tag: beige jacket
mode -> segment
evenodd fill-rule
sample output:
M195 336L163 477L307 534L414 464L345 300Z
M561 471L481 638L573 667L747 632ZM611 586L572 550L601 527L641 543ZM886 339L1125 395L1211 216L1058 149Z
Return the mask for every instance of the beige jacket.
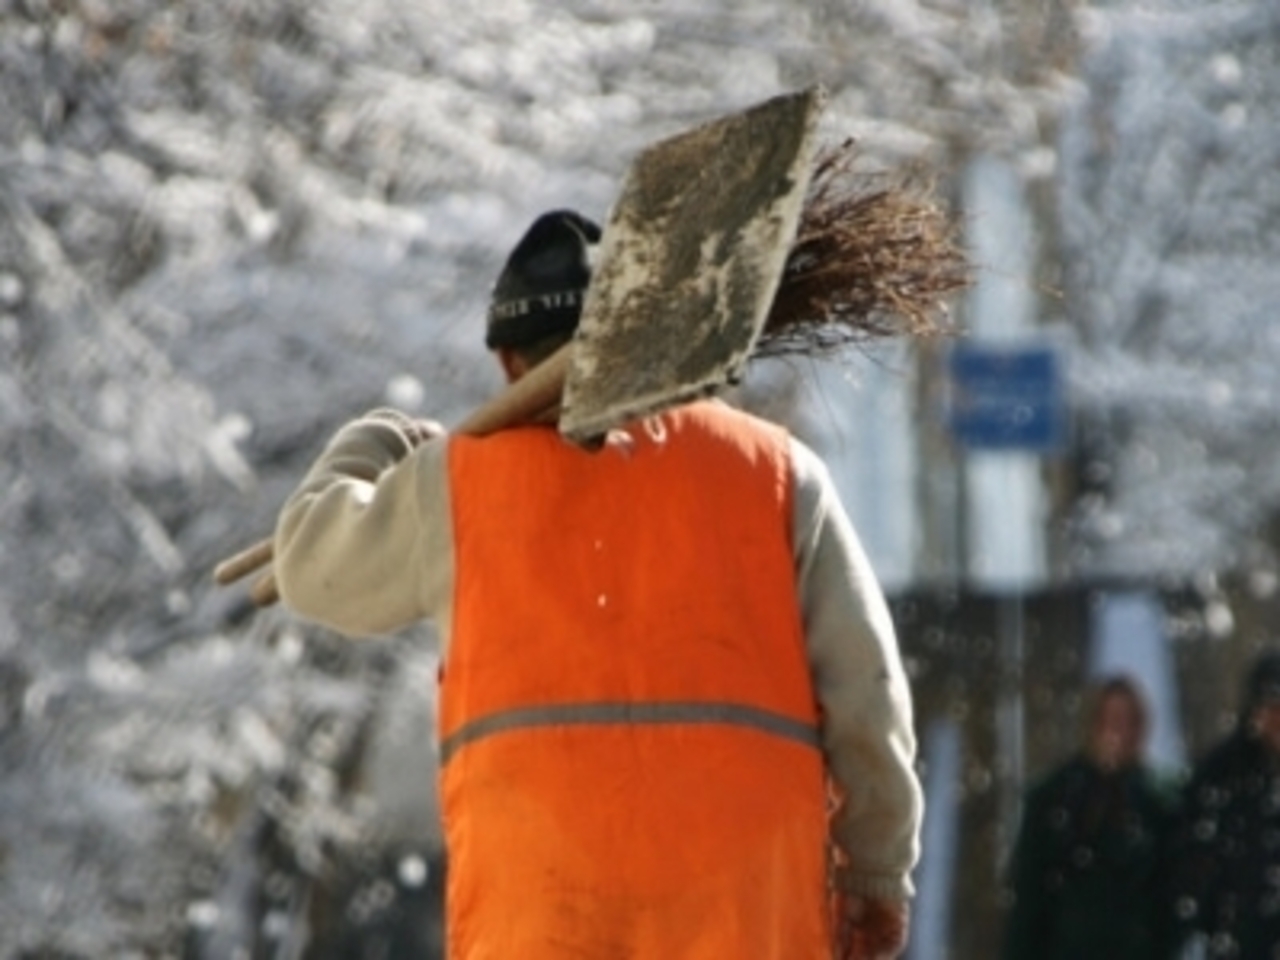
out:
M822 743L831 775L847 797L834 825L834 837L851 862L841 882L852 893L894 900L912 895L910 872L917 860L923 800L914 768L915 749L910 692L885 599L822 461L802 443L792 439L795 569L809 658L823 718ZM389 411L376 411L340 429L281 511L275 537L275 570L284 604L298 615L350 636L377 636L428 618L438 627L442 661L448 657L454 570L446 439L415 443L409 420Z

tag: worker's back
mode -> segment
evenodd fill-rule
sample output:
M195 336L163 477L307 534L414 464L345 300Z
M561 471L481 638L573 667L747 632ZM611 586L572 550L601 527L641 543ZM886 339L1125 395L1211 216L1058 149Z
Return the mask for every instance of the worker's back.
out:
M449 472L456 556L456 588L448 663L441 687L442 793L450 861L450 956L456 958L736 958L792 960L830 956L824 901L826 826L818 721L794 587L788 442L783 432L716 403L699 403L634 426L627 437L593 454L571 447L549 429L523 428L483 439L451 438Z

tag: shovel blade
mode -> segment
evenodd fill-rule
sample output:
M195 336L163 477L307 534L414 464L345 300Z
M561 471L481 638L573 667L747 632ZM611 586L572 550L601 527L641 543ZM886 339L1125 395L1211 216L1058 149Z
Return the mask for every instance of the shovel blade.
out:
M586 444L628 421L711 394L739 378L764 325L797 228L810 176L816 126L826 95L817 87L771 100L661 141L645 150L633 161L605 227L573 348L563 396L558 429L571 440Z

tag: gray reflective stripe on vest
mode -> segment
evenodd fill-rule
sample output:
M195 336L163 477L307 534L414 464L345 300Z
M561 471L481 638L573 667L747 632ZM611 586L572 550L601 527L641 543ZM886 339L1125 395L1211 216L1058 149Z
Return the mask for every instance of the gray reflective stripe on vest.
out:
M625 724L634 725L687 724L720 724L751 728L817 748L820 743L818 730L808 723L764 709L733 703L696 702L633 703L591 703L552 705L517 708L488 715L467 723L442 741L440 746L441 762L446 763L462 747L494 734L516 730L549 726Z

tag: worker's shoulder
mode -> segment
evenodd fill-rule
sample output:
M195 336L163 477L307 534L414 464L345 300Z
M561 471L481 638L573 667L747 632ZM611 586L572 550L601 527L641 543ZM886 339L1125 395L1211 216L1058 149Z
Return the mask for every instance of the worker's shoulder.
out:
M783 426L768 420L757 414L731 404L720 398L712 398L684 404L668 412L666 419L677 426L685 426L691 429L703 428L714 432L747 437L766 437L777 442L789 436L789 431Z

